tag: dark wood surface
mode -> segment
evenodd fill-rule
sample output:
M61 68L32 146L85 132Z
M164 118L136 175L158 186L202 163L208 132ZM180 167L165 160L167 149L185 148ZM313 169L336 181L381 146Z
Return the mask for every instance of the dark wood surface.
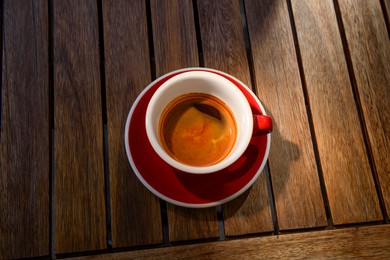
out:
M148 191L138 180L131 168L124 150L123 141L123 135L124 127L131 105L144 88L152 80L149 56L148 31L145 1L118 1L103 1L102 10L104 45L104 57L107 122L104 123L107 127L108 150L109 176L109 182L112 247L117 248L148 244L162 244L162 232L161 213L159 200Z
M318 172L309 124L309 120L305 105L304 91L302 87L298 62L294 44L293 33L289 15L288 6L285 1L245 1L246 7L249 35L253 58L254 77L258 95L263 101L270 100L264 104L274 120L274 131L272 137L272 143L269 160L270 171L275 199L275 206L277 214L279 228L283 230L297 228L323 226L327 224L323 200L319 181Z
M345 259L351 258L354 259L366 258L371 259L388 259L389 255L388 249L390 245L390 225L366 227L338 229L332 230L308 232L291 234L280 236L271 236L239 239L229 240L231 241L168 247L148 250L144 250L80 257L75 259L142 259L148 258L155 259L226 259L233 258L248 259L252 258L277 259Z
M53 58L54 80L53 84L54 112L54 205L55 232L54 241L56 252L63 253L103 249L106 245L106 219L104 185L103 134L101 84L98 19L97 6L96 1L89 0L81 2L71 1L54 1L53 6Z
M22 1L4 2L2 13L3 20L2 45L1 121L0 150L0 258L17 257L24 257L49 254L50 206L50 157L49 92L49 65L48 10L47 1L37 1L26 3Z
M390 137L390 92L389 88L390 76L390 50L388 28L386 28L385 20L382 14L382 10L379 2L373 1L360 1L359 4L349 1L340 1L339 6L346 40L348 43L348 51L351 60L349 64L352 76L352 83L357 94L357 100L363 122L363 130L366 136L368 144L369 156L372 156L373 164L373 168L379 179L380 185L387 211L387 215L390 215Z
M365 147L363 134L355 101L344 53L333 2L329 1L311 2L295 1L292 5L293 13L295 20L304 74L304 78L308 96L321 166L333 221L336 224L373 221L382 219L373 177Z
M0 200L0 259L32 257L55 258L83 256L101 259L166 258L206 258L245 257L278 258L322 257L339 258L353 257L390 258L389 222L390 204L390 85L389 0L332 0L320 1L272 0L137 0L37 1L3 0L1 7L1 33ZM237 198L220 206L203 209L192 209L176 206L158 198L145 188L135 175L128 162L123 141L125 124L129 110L137 97L148 84L159 76L176 69L196 66L207 67L224 71L244 82L259 98L274 121L269 160L259 178L250 189Z

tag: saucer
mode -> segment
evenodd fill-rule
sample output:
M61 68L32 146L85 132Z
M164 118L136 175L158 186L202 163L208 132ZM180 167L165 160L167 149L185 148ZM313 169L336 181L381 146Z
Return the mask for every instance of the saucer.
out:
M226 78L232 82L240 89L247 99L250 105L253 114L265 114L265 110L255 95L239 80L223 72L206 68L187 68L174 71L164 75L154 81L145 88L135 101L128 115L125 130L125 145L128 158L132 168L135 174L145 187L158 197L173 204L186 207L197 208L201 208L215 206L229 201L237 197L248 189L255 181L259 176L266 163L270 147L270 134L252 137L249 146L241 157L234 163L228 167L220 171L207 174L192 174L179 171L167 164L159 157L150 144L146 133L145 122L145 115L148 104L155 91L166 81L174 76L187 71L206 71L218 74Z

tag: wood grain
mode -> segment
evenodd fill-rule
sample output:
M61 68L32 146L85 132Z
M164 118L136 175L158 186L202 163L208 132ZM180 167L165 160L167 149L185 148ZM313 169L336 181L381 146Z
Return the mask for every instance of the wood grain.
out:
M247 55L246 54L244 34L241 19L239 2L230 0L218 1L210 1L198 0L198 7L200 30L202 42L204 66L220 70L230 74L234 76L251 88L251 81ZM273 227L268 194L266 183L266 176L263 172L250 190L238 198L223 206L223 210L225 234L228 236L272 231Z
M323 174L329 201L330 210L335 224L342 224L380 220L382 218L375 188L364 144L363 138L348 72L345 57L332 1L293 1L292 6L299 44L310 106Z
M359 94L359 99L364 116L364 120L375 165L388 215L390 215L390 47L385 20L383 19L381 7L379 1L339 1L339 5L345 30L348 46L350 52L357 90Z
M383 13L387 15L388 16L383 18L385 18L385 23L386 21L387 26L389 26L389 22L390 8L390 0L385 0L383 1L384 5L382 5L383 11ZM387 29L389 33L390 28L387 28Z
M112 0L103 2L104 40L106 80L106 95L109 153L110 189L111 199L111 214L112 244L114 248L158 243L162 243L162 230L159 200L142 185L133 172L128 161L124 147L123 140L124 128L128 114L132 104L143 88L147 86L151 80L146 13L145 1L141 0L133 1L117 1Z
M251 81L247 56L246 54L244 34L241 19L239 1L229 0L216 1L208 0L199 0L198 4L199 20L202 43L204 62L204 66L220 70L230 74L234 76L246 84L251 88Z
M194 17L192 1L188 0L151 0L151 11L153 31L156 77L158 77L173 70L185 67L199 66Z
M251 188L234 200L223 205L223 215L225 234L227 236L241 235L270 232L274 231L270 207L270 203L267 187L265 171L263 171L259 178Z
M4 1L3 6L4 21L2 35L2 72L1 99L0 168L0 259L9 259L49 255L49 160L50 156L49 143L50 126L49 121L49 80L48 27L48 12L47 1Z
M151 0L151 10L153 31L156 77L160 76L175 69L187 67L199 66L195 26L194 21L192 1L174 0L176 1L166 0ZM218 236L217 214L215 208L201 209L192 209L175 206L168 203L167 208L169 231L169 241L175 241L190 240L214 237Z
M103 134L99 52L98 19L96 1L54 1L53 5L54 15L53 35L54 47L54 108L55 139L54 141L55 157L54 169L55 173L55 239L55 249L56 253L84 251L102 249L106 247L106 217L104 198Z
M269 159L270 173L272 180L278 223L280 230L321 226L327 225L326 217L315 158L302 87L287 6L285 1L249 1L245 2L250 40L252 51L257 94L264 103L273 119L274 124Z
M247 259L255 258L264 259L338 259L358 258L379 259L386 259L390 258L390 225L381 225L364 227L311 232L274 236L241 239L219 242L205 243L201 244L161 248L95 256L89 256L71 259L143 259L147 258L156 259Z

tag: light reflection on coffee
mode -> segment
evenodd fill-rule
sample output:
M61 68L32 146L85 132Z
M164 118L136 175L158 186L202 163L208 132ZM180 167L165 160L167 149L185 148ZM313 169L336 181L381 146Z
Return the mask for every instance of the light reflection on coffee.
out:
M194 166L211 166L223 160L229 153L232 149L235 143L237 132L237 126L233 115L229 108L223 101L212 95L201 93L189 93L177 97L168 104L162 113L159 124L159 138L162 146L169 155L176 160L184 164Z

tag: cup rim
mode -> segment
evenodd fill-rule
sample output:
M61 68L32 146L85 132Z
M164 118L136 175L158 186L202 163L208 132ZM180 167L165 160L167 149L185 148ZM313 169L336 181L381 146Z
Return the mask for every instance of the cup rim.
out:
M153 95L150 100L146 111L145 120L145 125L148 139L155 152L167 163L174 168L183 172L195 174L206 174L216 172L226 168L240 158L247 148L252 137L253 123L252 119L253 115L249 104L245 96L233 82L226 78L220 75L209 71L200 70L196 71L186 71L174 76L162 84ZM165 151L160 145L158 138L152 126L153 125L151 113L153 105L155 105L161 93L172 87L175 82L192 77L212 78L224 82L237 99L241 100L242 104L240 108L248 120L245 120L246 127L241 127L241 131L245 131L240 138L237 135L237 139L231 152L221 161L215 164L207 166L193 166L182 163L175 160L170 156ZM174 99L176 96L166 102ZM227 88L224 84L225 89Z

